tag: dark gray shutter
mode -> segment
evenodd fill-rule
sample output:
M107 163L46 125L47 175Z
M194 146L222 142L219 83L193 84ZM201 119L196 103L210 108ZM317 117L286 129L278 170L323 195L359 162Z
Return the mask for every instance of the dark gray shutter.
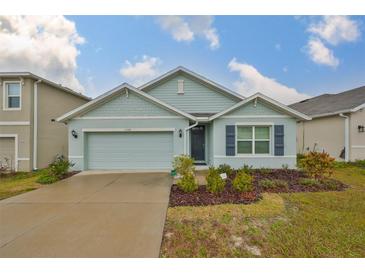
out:
M274 152L275 156L283 156L284 154L284 125L275 125L274 128L274 144L275 150Z
M234 156L235 154L235 126L233 125L226 125L226 155L229 156Z

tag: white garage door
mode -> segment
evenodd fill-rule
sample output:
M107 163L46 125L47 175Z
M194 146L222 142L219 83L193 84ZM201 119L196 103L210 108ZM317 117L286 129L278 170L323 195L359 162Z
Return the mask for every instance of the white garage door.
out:
M102 132L98 133L87 133L86 159L87 169L170 169L172 165L173 155L173 136L172 132Z

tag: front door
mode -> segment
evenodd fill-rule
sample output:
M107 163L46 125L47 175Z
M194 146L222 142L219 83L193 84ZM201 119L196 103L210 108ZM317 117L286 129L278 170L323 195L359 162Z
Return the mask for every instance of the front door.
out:
M191 157L197 162L205 162L205 126L203 125L199 125L197 126L192 128L191 131Z

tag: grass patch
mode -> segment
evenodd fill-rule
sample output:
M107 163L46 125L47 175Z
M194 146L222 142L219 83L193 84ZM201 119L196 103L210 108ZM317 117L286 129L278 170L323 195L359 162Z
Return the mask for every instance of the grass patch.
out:
M26 172L18 172L14 174L6 176L7 177L0 177L0 200L4 199L29 191L39 188L41 185L38 183L36 181L39 176L39 174L38 173Z
M248 205L222 205L199 207L177 207L168 209L164 235L161 251L161 257L365 257L365 170L358 167L352 166L336 167L333 177L352 186L345 191L335 192L264 194L262 200L257 203Z

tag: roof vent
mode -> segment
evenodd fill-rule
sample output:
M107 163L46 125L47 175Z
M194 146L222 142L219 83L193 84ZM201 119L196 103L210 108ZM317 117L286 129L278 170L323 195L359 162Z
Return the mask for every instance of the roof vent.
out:
M178 80L178 92L176 93L180 94L184 94L184 80Z

